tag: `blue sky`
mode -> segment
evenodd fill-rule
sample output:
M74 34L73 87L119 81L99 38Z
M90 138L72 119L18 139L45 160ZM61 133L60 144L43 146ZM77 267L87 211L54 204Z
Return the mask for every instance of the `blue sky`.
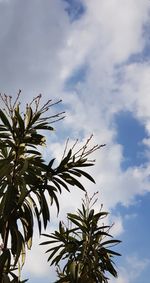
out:
M117 136L116 141L123 146L123 153L124 159L122 163L122 167L123 169L127 169L129 167L135 166L139 166L147 162L146 149L147 149L146 145L143 144L142 141L146 136L147 138L147 134L143 125L137 119L133 117L132 112L127 111L118 112L115 118L115 122L117 130Z
M146 0L46 0L42 1L38 0L23 1L17 0L0 0L0 92L14 96L22 88L22 102L24 103L39 93L43 93L43 101L50 99L63 99L61 109L66 111L66 118L55 126L56 132L48 138L48 146L43 156L60 158L67 138L70 137L70 145L78 138L81 145L92 133L94 134L93 143L106 143L106 147L96 153L96 165L90 170L96 181L96 186L83 181L90 195L99 189L99 205L103 203L105 209L110 211L110 221L116 223L111 230L115 237L123 241L117 248L123 256L117 260L118 276L117 281L111 278L110 283L149 283L150 272L149 221L150 190L150 55L149 27L150 23L150 1ZM24 277L30 278L30 283L47 282L53 282L55 275L55 269L50 269L46 262L46 256L43 256L44 250L38 246L39 240L37 233L35 233L33 248L28 254L26 263L23 270ZM74 190L68 195L65 191L60 198L61 208L59 219L64 219L67 212L72 212L78 208L84 193ZM52 208L52 220L49 228L50 232L57 226L56 209Z

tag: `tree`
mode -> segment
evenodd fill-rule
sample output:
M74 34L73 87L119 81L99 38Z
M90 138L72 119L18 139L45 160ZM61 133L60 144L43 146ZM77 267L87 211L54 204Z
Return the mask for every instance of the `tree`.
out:
M86 194L82 204L82 208L78 210L75 214L68 213L67 219L69 220L69 225L66 225L60 221L58 230L50 234L44 234L44 236L48 237L48 240L40 244L43 245L48 245L52 246L45 252L49 253L48 261L57 266L58 280L54 283L104 283L108 282L107 273L109 273L115 277L117 277L117 272L114 266L113 257L121 255L109 248L121 242L118 240L112 239L112 237L109 233L111 227L102 223L104 217L108 216L108 213L101 210L97 213L93 208L93 206L98 199L94 199L95 193L91 199ZM63 270L60 269L60 264L63 264Z
M42 229L46 229L47 225L50 220L50 207L55 203L59 212L59 205L58 194L64 189L70 192L70 187L75 186L81 190L85 190L84 186L80 183L78 179L83 176L94 182L93 178L81 169L94 164L88 157L91 153L99 148L98 144L92 148L88 147L90 139L88 139L85 145L78 151L74 152L75 145L69 151L66 146L63 157L58 166L55 166L55 158L51 159L48 163L43 159L39 147L46 144L46 137L43 133L43 130L52 132L54 129L51 124L63 118L64 112L50 115L45 115L50 109L61 101L53 103L50 99L41 107L41 95L37 96L26 106L24 111L21 109L20 100L20 90L14 102L11 96L3 95L0 96L4 106L4 110L0 109L0 202L0 233L2 241L0 248L0 283L5 283L26 282L21 280L20 270L25 261L26 248L31 249L33 235L35 218L38 224L39 234L41 234ZM49 194L49 199L45 196ZM18 268L18 274L15 272Z

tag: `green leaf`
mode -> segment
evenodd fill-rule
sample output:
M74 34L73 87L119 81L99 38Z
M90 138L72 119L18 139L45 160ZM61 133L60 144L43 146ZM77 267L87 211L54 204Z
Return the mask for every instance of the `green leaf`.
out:
M41 233L41 229L42 225L41 222L40 213L38 209L37 205L34 199L30 196L30 199L32 203L32 207L34 212L35 217L36 216L39 232L40 235Z
M3 111L0 109L0 118L3 123L7 128L10 132L12 132L12 128L9 122L9 121Z
M72 221L72 219L75 219L80 221L81 223L82 221L82 220L80 216L75 214L69 213L67 215L70 220Z
M75 186L75 185L82 190L85 191L85 188L83 186L78 180L66 173L61 173L59 176L68 183L73 186Z
M47 223L50 219L49 208L44 194L42 193L41 192L39 200L41 209L41 211L43 218L44 229L46 229L47 225Z
M68 219L70 219L73 224L74 224L83 232L87 232L87 227L78 222L76 219L72 218L71 217L71 220L68 215Z
M0 131L4 132L2 131L8 131L8 130L5 125L0 124Z
M53 164L55 160L55 158L54 158L49 162L47 168L48 166L48 172L50 168L51 169Z
M15 195L15 191L13 187L14 186L8 186L7 189L6 194L5 194L3 199L5 199L4 206L3 216L6 222L8 220L9 216L12 212L13 209L16 203Z
M34 113L34 115L32 114L32 118L30 119L31 120L30 122L31 122L31 125L34 125L39 119L42 113L41 112ZM31 109L32 110L32 109ZM33 113L33 112L32 113Z
M14 229L14 230L16 234L17 248L16 254L15 257L14 266L16 265L18 261L21 254L21 252L23 252L25 250L24 245L25 247L25 242L23 237L21 233L18 229Z
M57 253L62 246L61 244L60 246L52 248L53 250L54 248L53 252L51 252L50 256L49 256L47 261L50 261L53 257L56 253L57 255ZM51 250L51 249L50 248L50 250ZM55 262L55 259L54 260Z
M11 255L9 249L5 249L7 250L4 250L2 254L0 256L0 274L2 274L5 269L6 274L9 270L10 268Z
M43 123L42 123L35 126L33 128L37 130L37 129L42 130L47 130L54 131L54 128L50 126L49 126L47 122Z
M55 177L54 175L53 179L53 183L55 180L55 186L57 182L58 185L58 183L62 186L69 192L70 192L69 188L68 187L65 183L66 182L64 182L59 178L59 174L58 177ZM61 190L60 191L61 193Z
M57 209L58 214L59 212L59 202L57 197L54 191L55 187L49 185L48 184L46 188L48 192L50 197L52 200L53 202L53 198L54 199Z
M65 249L65 247L60 253L59 251L59 255L54 258L51 263L52 266L55 262L55 267L64 255Z
M105 251L105 253L118 256L121 256L121 254L116 252L109 249L103 248Z
M8 275L4 273L3 276L3 281L1 282L6 283L11 283L11 282Z
M0 133L0 137L1 139L6 138L10 138L10 134L6 133Z
M56 182L54 177L52 181L53 183L60 193L61 193L61 188L58 181L57 180Z
M92 175L90 175L86 172L82 170L78 169L75 169L76 171L80 173L80 174L84 176L92 182L95 183L95 180L90 176Z
M28 159L25 159L22 167L19 171L19 176L24 175L25 172L27 171L29 162L28 163Z
M37 155L41 156L41 152L40 152L36 150L27 150L26 153L31 154Z
M66 164L67 166L68 161L69 161L72 154L72 150L70 149L67 155L61 162L57 169L58 173L59 171L60 173L65 166Z
M81 163L81 159L79 162L76 162L75 167L87 167L92 166L95 164L93 163L86 163L87 159L83 160Z
M26 112L26 128L28 129L30 127L33 115L33 112L31 107L27 107Z
M101 246L110 245L115 245L119 243L121 243L121 241L119 240L107 240L109 241L105 241L101 243Z
M17 118L17 123L18 121L19 127L21 132L24 132L25 127L24 122L19 112L19 104L18 106L15 110L15 114Z

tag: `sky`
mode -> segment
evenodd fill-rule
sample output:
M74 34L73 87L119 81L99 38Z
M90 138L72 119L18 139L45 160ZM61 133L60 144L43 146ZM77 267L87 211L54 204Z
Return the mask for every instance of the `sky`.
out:
M95 179L96 185L83 181L90 195L99 190L99 206L103 203L104 208L110 212L110 221L115 222L111 233L123 242L116 248L123 256L117 260L118 279L111 278L109 283L149 283L150 271L150 247L149 242L150 234L149 223L150 201L150 32L150 0L23 0L0 0L0 92L5 93L14 97L20 88L22 92L22 103L29 101L41 92L43 101L50 99L56 100L63 99L60 109L66 111L66 118L62 121L55 124L56 131L48 137L47 147L43 153L46 159L54 157L60 159L67 137L71 146L78 137L80 145L92 134L94 135L92 143L105 144L107 145L96 153L96 165L89 171ZM29 283L53 282L56 276L55 269L49 267L43 248L38 245L41 240L35 230L33 249L28 252L26 264L23 269L23 278L30 278ZM67 212L74 212L80 205L84 193L74 188L70 193L63 192L60 198L61 211L57 219L55 206L51 210L51 220L48 230L52 232L57 226L59 219L64 219Z

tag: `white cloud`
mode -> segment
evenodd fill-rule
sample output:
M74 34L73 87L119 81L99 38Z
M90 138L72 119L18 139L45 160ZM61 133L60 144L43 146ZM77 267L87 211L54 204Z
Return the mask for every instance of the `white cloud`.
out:
M120 268L119 269L119 275L117 279L113 279L109 282L113 283L117 282L118 283L133 283L138 281L138 279L142 273L144 273L147 268L149 268L150 264L150 260L146 258L142 259L140 258L136 255L131 255L127 257L126 258L124 265Z
M113 237L118 237L116 238L120 237L120 236L124 231L123 224L123 220L121 216L119 215L120 216L113 215L111 216L110 214L110 223L113 223L113 225L110 231L110 232Z
M27 1L24 2L20 1L10 1L8 5L3 5L0 14L1 27L3 27L1 34L1 50L0 54L1 64L0 72L1 76L1 91L14 95L19 88L21 88L25 94L26 98L39 93L42 92L47 96L53 96L59 95L60 90L59 85L59 69L61 69L60 61L58 56L59 50L63 48L68 31L69 23L67 15L64 10L63 1L55 0L50 2L46 0L43 2L33 0L29 2Z
M35 226L35 231L33 239L32 251L27 251L25 265L23 266L22 273L22 278L25 279L29 278L29 281L33 282L32 281L34 277L39 280L46 280L48 281L49 279L53 281L55 279L56 273L55 267L50 267L50 264L47 262L48 256L45 252L48 248L48 246L46 247L38 245L46 239L43 237L39 237L38 231L36 227Z
M150 147L150 138L146 138L144 139L143 140L143 144L144 144L149 147Z
M128 59L131 54L142 51L144 46L143 27L148 18L149 1L123 1L114 0L108 1L98 0L88 1L84 0L86 8L86 14L77 22L73 23L68 34L65 47L60 54L64 67L62 71L62 77L64 78L68 76L73 69L91 58L91 67L98 67L98 71L102 67L104 72L107 67L111 68L113 64L120 63Z
M132 213L128 214L126 214L125 217L126 220L135 220L133 219L137 218L138 215L135 213L130 214Z
M149 64L130 64L126 66L119 67L123 78L123 82L118 79L114 65L126 61L132 54L142 51L146 40L143 36L143 27L148 19L149 5L148 1L84 1L86 5L87 11L83 18L79 21L73 23L67 47L62 53L62 61L66 62L65 68L68 68L68 75L75 68L86 61L89 66L86 79L78 85L77 90L71 93L64 93L64 100L70 105L70 110L67 118L65 122L66 127L72 128L76 133L82 130L85 136L93 131L97 141L101 143L106 143L107 147L100 152L100 154L96 154L98 166L94 169L94 173L97 183L97 188L102 188L101 196L104 202L109 207L114 206L119 202L128 205L133 202L136 194L143 194L150 189L148 177L149 175L149 167L129 168L126 172L122 172L121 163L123 160L123 155L122 146L115 144L116 130L113 123L114 114L122 110L130 110L148 130L149 118ZM70 59L75 57L75 61ZM68 61L64 61L66 57ZM80 38L80 42L77 38Z
M118 63L126 60L131 53L141 51L143 46L144 40L142 36L142 25L146 22L148 15L148 9L149 5L148 1L134 1L136 0L128 1L121 1L117 0L105 1L101 0L101 1L96 0L91 2L89 1L85 1L87 8L87 14L89 18L90 25L95 31L95 38L94 47L96 42L99 44L100 50L100 59L103 52L108 55L105 57L101 57L105 60L109 60L109 64L114 63Z
M9 2L9 7L5 6L0 14L1 28L0 38L1 46L0 56L1 64L0 72L1 84L1 90L14 95L19 88L23 89L23 100L27 101L30 96L42 92L45 100L52 97L61 97L67 109L67 116L55 137L49 140L50 150L44 155L59 158L64 143L59 141L60 135L62 140L63 131L70 132L72 138L76 139L82 131L83 139L94 132L95 142L100 144L105 142L107 146L95 154L97 161L95 166L91 171L96 181L96 186L84 183L89 193L100 190L100 202L104 203L106 209L110 209L119 203L127 206L133 203L137 194L141 195L150 191L149 178L150 168L149 164L139 167L129 168L125 172L120 168L123 160L123 150L121 145L116 144L115 138L117 134L113 119L117 112L123 110L130 110L146 128L148 134L150 134L150 114L149 110L150 100L150 71L149 62L132 63L124 64L134 54L142 51L147 40L143 32L143 27L149 19L150 2L146 0L83 0L87 10L81 19L70 23L62 1L55 0L42 2L33 0L29 2L15 1ZM79 207L83 193L73 188L70 194L64 192L60 198L61 206L61 212L60 217L65 217L65 213ZM87 74L84 81L79 83L74 91L64 91L65 79L71 76L74 70L84 64L88 66ZM41 252L39 248L33 247L32 255L27 266L27 270L34 274L47 274L48 270L42 262ZM122 218L115 218L117 234L123 232ZM129 279L124 279L121 274L118 283L130 283ZM56 216L56 210L52 207L52 216ZM148 138L144 143L149 144ZM33 262L32 268L30 262Z

